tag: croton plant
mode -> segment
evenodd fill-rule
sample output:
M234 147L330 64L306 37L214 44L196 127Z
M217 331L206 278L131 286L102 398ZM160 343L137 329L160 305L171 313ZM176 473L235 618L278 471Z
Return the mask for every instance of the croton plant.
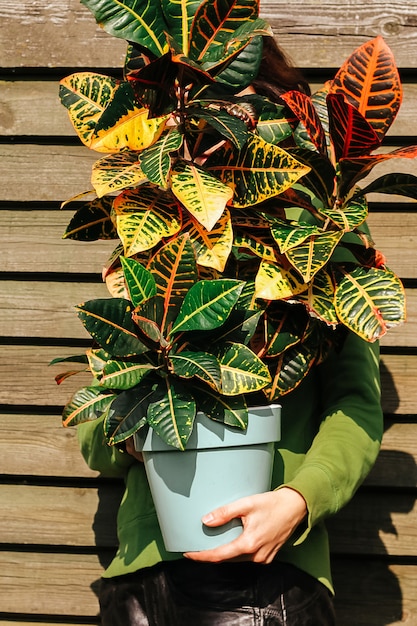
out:
M404 289L398 277L386 266L384 256L375 249L366 224L369 191L417 197L417 178L407 174L387 174L362 187L357 184L380 162L395 158L415 158L417 147L376 153L399 110L403 90L391 51L380 36L364 44L352 54L333 78L311 97L297 91L285 92L278 103L256 94L241 95L258 74L264 38L273 36L268 24L258 16L258 0L82 0L105 30L127 41L126 61L120 77L81 71L61 81L60 97L83 144L103 154L91 169L95 198L80 205L63 237L80 240L115 239L115 250L103 273L111 297L91 300L78 306L78 314L95 343L80 359L93 376L92 383L76 392L63 411L64 426L103 416L108 443L118 444L148 424L168 443L184 450L198 410L228 425L246 428L249 404L275 401L295 388L350 330L371 343L404 319Z

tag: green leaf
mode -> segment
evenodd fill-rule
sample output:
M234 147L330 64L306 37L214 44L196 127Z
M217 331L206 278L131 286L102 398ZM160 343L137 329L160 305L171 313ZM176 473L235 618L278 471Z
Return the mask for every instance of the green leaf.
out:
M208 388L196 387L195 391L198 398L198 409L212 419L223 423L228 426L239 428L243 430L247 429L248 419L248 411L244 395L228 396L220 395Z
M94 420L101 416L109 404L115 398L114 394L103 393L103 390L96 387L83 387L74 394L69 403L65 406L62 414L63 426L67 427L77 425L84 422Z
M233 145L239 148L243 147L248 138L248 131L246 123L240 119L222 110L218 111L213 111L208 108L204 109L190 107L188 111L188 115L198 120L201 119L205 121L223 137L231 141Z
M159 2L150 2L146 0L80 0L92 13L96 20L106 32L116 37L140 44L148 49L157 56L163 55L165 47L165 38L164 33L166 26Z
M146 416L148 407L150 400L153 396L153 384L145 379L141 384L119 394L108 407L105 415L104 424L104 432L110 445L114 445L126 440L146 424Z
M288 119L284 114L285 108L282 106L271 103L269 107L265 106L259 116L256 126L256 131L262 139L268 143L276 145L291 136L292 132L292 129Z
M81 241L109 240L117 238L117 232L111 218L111 213L113 198L100 198L84 204L76 213L69 223L63 236L63 239L71 239Z
M189 35L193 19L201 0L182 0L174 2L171 0L161 0L162 9L168 27L166 29L179 46L186 57L189 53Z
M127 357L141 354L147 351L148 347L138 339L136 327L132 320L132 304L128 301L122 298L110 298L106 299L98 299L89 301L77 307L79 317L90 334L97 342L102 347L113 355L121 357Z
M404 322L405 316L405 300L404 287L396 275L392 271L376 268L356 267L351 273L344 272L344 277L339 283L336 289L335 300L336 311L339 318L347 327L367 341L375 341L385 334L388 328Z
M198 330L211 330L220 326L226 321L237 301L244 285L243 281L228 279L209 280L203 280L196 283L187 293L179 313L171 330L170 335L178 332Z
M111 360L105 365L100 383L102 387L125 390L133 387L139 383L145 376L156 368L148 362L141 363L137 363L126 361Z
M264 392L270 402L278 399L282 396L294 390L302 381L306 376L314 364L317 356L317 351L303 342L291 347L282 354L277 360L273 368L271 384L264 389Z
M320 229L317 225L301 224L294 222L287 222L283 220L273 220L271 223L271 233L278 245L280 253L284 254L289 250L299 245L311 236L318 234L322 231Z
M217 178L205 170L193 164L181 161L176 163L172 171L171 178L172 192L184 206L191 215L205 227L209 231L213 228L220 218L226 208L226 204L230 201L233 196L233 192L231 188L223 183Z
M368 205L365 196L360 196L355 200L349 199L347 203L339 208L325 208L318 211L323 215L330 218L338 227L346 232L352 231L363 223L366 219L368 215Z
M311 169L295 159L287 152L281 148L267 143L259 137L251 136L242 151L237 151L230 148L220 149L207 163L207 170L222 180L224 184L234 189L233 206L242 207L251 206L281 193L286 189L290 187Z
M409 197L417 200L417 177L410 174L403 174L392 173L383 176L374 181L359 192L363 195L373 192L373 193L378 193L392 194Z
M151 272L146 269L138 262L133 259L128 259L124 257L120 257L123 270L131 301L135 307L136 307L144 301L147 300L156 295L157 291L155 280Z
M118 233L124 247L125 255L130 256L151 249L163 240L177 233L181 225L181 216L178 204L171 194L149 184L143 185L137 189L124 191L114 200L114 209L116 216Z
M208 267L223 272L231 251L233 242L233 236L232 223L230 213L226 208L219 220L209 232L202 224L190 216L187 222L183 223L182 230L188 233L195 252L198 265Z
M174 374L182 378L191 378L196 377L206 382L212 387L220 391L221 383L221 376L219 363L216 357L209 353L205 352L183 351L176 354L169 354L169 360Z
M146 177L140 166L138 159L137 153L124 151L124 152L109 155L101 158L93 164L91 181L98 197L128 188L135 187L146 181Z
M196 406L194 398L189 394L185 393L180 385L175 381L168 377L163 379L153 394L155 400L150 402L147 412L147 420L149 424L155 431L167 444L179 449L184 450L192 431L196 412Z
M313 315L327 324L335 326L338 322L334 301L335 297L335 289L332 276L326 269L322 269L315 275L313 280L309 284L307 290L297 296L297 300L303 303Z
M246 346L242 344L230 343L224 347L218 355L221 371L222 391L224 395L236 395L258 391L263 388L271 382L271 378L267 366Z
M183 136L178 130L173 129L161 137L152 145L145 150L140 155L140 164L143 171L149 181L163 188L168 188L168 180L172 162L171 153L176 151L181 147L183 140Z

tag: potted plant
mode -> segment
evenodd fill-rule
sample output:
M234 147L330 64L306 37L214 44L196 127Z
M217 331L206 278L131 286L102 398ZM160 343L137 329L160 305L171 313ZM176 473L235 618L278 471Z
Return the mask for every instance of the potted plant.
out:
M253 93L239 95L257 76L264 38L272 35L267 23L258 17L258 0L240 4L215 0L143 3L141 12L109 1L82 0L106 31L129 42L122 77L86 72L75 73L61 81L60 97L83 144L105 155L93 165L92 182L97 197L79 207L63 236L80 240L116 239L116 248L103 273L111 297L89 301L78 307L79 317L94 340L94 346L82 356L94 382L76 392L63 411L64 426L74 425L104 415L105 433L109 445L120 445L130 436L161 438L163 447L185 449L196 431L196 415L205 415L225 433L248 430L249 406L271 406L292 389L343 339L346 328L373 342L404 319L404 289L398 277L386 267L384 257L375 249L366 225L368 192L394 193L417 197L417 178L404 174L388 174L361 189L358 184L381 160L416 157L415 147L374 155L398 112L402 90L392 54L380 36L357 49L327 85L311 97L298 92L284 93L279 104ZM255 417L253 429L262 431L265 423Z

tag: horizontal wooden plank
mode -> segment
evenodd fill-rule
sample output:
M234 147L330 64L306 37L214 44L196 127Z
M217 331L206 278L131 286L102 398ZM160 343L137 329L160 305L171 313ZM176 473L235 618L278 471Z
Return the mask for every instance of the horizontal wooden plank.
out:
M74 477L89 478L97 477L98 473L88 468L80 453L75 428L62 428L60 415L0 414L0 474L20 476ZM384 434L381 451L375 466L366 481L368 487L416 488L417 424L397 422L391 424Z
M331 548L333 553L365 556L370 555L415 556L417 541L417 508L415 492L403 493L389 493L385 492L371 493L364 491L357 493L351 502L335 516L328 520ZM414 461L414 481L416 484L416 466Z
M336 591L335 601L338 626L417 626L417 567L413 565L389 565L383 561L345 560L333 559L334 582Z
M87 300L98 298L109 298L109 293L104 283L85 283L34 281L7 281L0 281L0 326L8 337L38 337L83 338L90 337L76 314L75 306ZM398 326L390 330L382 339L382 346L417 346L417 289L407 289L407 323Z
M72 146L20 144L0 144L0 175L2 180L7 180L8 184L1 191L1 201L19 202L40 201L62 201L67 200L83 192L91 190L90 176L93 163L104 155L92 151L82 145ZM363 182L366 184L378 176L392 172L402 172L417 175L417 159L390 159L375 168L374 172ZM404 197L378 194L370 194L368 199L380 202L404 202ZM21 171L25 171L25 186L21 184ZM27 166L36 162L36 168Z
M98 615L98 603L96 595L93 589L97 589L103 568L97 555L43 553L33 552L13 552L5 551L0 553L0 584L1 612L9 613L58 616L62 615L86 617Z
M87 488L0 484L0 504L2 512L0 519L0 536L2 542L10 544L34 545L117 547L115 522L117 510L122 494L122 485ZM338 515L329 520L332 551L337 554L365 555L414 556L417 539L417 507L415 494L361 491Z
M33 281L0 281L0 327L4 329L8 336L19 337L29 336L36 337L85 338L90 337L76 314L75 306L90 299L101 298L108 298L110 295L104 283L77 283Z
M0 520L0 532L1 542L10 544L70 546L83 547L88 546L117 547L116 520L117 511L123 491L121 486L103 486L98 488L86 488L22 485L0 485L0 504L2 512Z
M321 66L336 67L360 44L379 34L383 35L394 51L398 65L405 67L416 67L415 49L417 38L414 16L415 1L395 0L390 3L377 1L362 3L358 0L336 3L325 0L319 4L314 0L307 0L301 4L292 2L290 13L287 0L263 0L260 14L269 21L280 43L300 66L311 67ZM74 0L57 0L51 5L25 0L17 4L4 2L0 6L0 16L3 25L0 41L0 65L4 67L49 67L94 66L102 67L120 65L125 49L121 42L107 35L97 27L91 14Z
M61 415L0 414L0 474L6 474L20 476L74 477L89 478L96 478L99 473L89 468L82 457L78 445L76 428L63 428Z
M85 617L96 616L98 612L98 601L93 589L97 589L97 580L102 570L98 557L91 555L79 555L1 552L0 557L0 594L4 613L43 615L64 615ZM335 559L333 568L336 590L336 604L339 626L381 626L386 623L392 626L415 626L417 618L417 598L415 592L417 581L417 567L413 565L391 565L379 560L367 562L352 560Z
M75 210L35 210L2 209L0 213L0 271L13 272L42 272L49 271L73 273L100 273L102 267L115 247L117 241L78 242L61 238ZM417 203L415 212L371 212L368 220L376 246L386 254L388 266L403 278L416 278L417 268L415 261L415 251L417 247ZM42 254L39 254L39 245L42 241ZM16 254L17 248L20 253Z
M59 81L22 81L14 80L12 81L0 81L0 135L9 136L60 136L71 137L75 135L66 110L60 103L58 95ZM417 98L417 85L410 83L403 83L404 94L401 109L388 134L390 135L411 137L416 134L415 121L415 102ZM320 87L320 83L311 83L312 92ZM42 102L42 107L33 107L33 102Z
M86 373L73 376L57 388L54 376L69 369L77 369L64 364L47 367L53 359L82 353L83 349L48 346L24 346L18 345L11 347L2 345L0 349L0 377L2 384L0 391L0 404L50 406L60 406L67 402L76 389L91 382L90 376ZM384 355L381 362L382 372L382 401L385 412L403 415L411 415L415 414L417 403L417 389L415 383L415 379L417 371L417 355Z
M3 272L34 272L99 273L119 240L86 242L63 240L62 236L74 212L66 210L0 210L0 267ZM42 254L40 254L40 242L42 246ZM15 254L18 249L20 254Z

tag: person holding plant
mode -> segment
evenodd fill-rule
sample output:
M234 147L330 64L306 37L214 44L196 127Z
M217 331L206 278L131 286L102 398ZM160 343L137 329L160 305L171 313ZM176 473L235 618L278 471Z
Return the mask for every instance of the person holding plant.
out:
M251 626L257 624L296 626L333 626L335 622L328 542L324 521L347 503L370 470L377 456L383 431L379 378L378 342L368 343L352 332L346 331L342 341L320 365L315 366L293 391L278 400L282 405L282 439L277 446L271 491L239 500L214 511L208 511L202 522L208 526L219 526L235 518L241 518L244 531L237 539L216 549L182 555L165 551L140 455L134 448L132 439L127 439L124 451L108 446L103 439L103 418L78 425L81 450L88 464L105 475L124 477L126 489L118 514L119 550L104 575L100 597L102 626L182 626L186 624ZM287 60L272 38L264 38L264 57L257 77L253 82L254 91L278 103L283 92L293 89L308 94L308 87L300 74Z

